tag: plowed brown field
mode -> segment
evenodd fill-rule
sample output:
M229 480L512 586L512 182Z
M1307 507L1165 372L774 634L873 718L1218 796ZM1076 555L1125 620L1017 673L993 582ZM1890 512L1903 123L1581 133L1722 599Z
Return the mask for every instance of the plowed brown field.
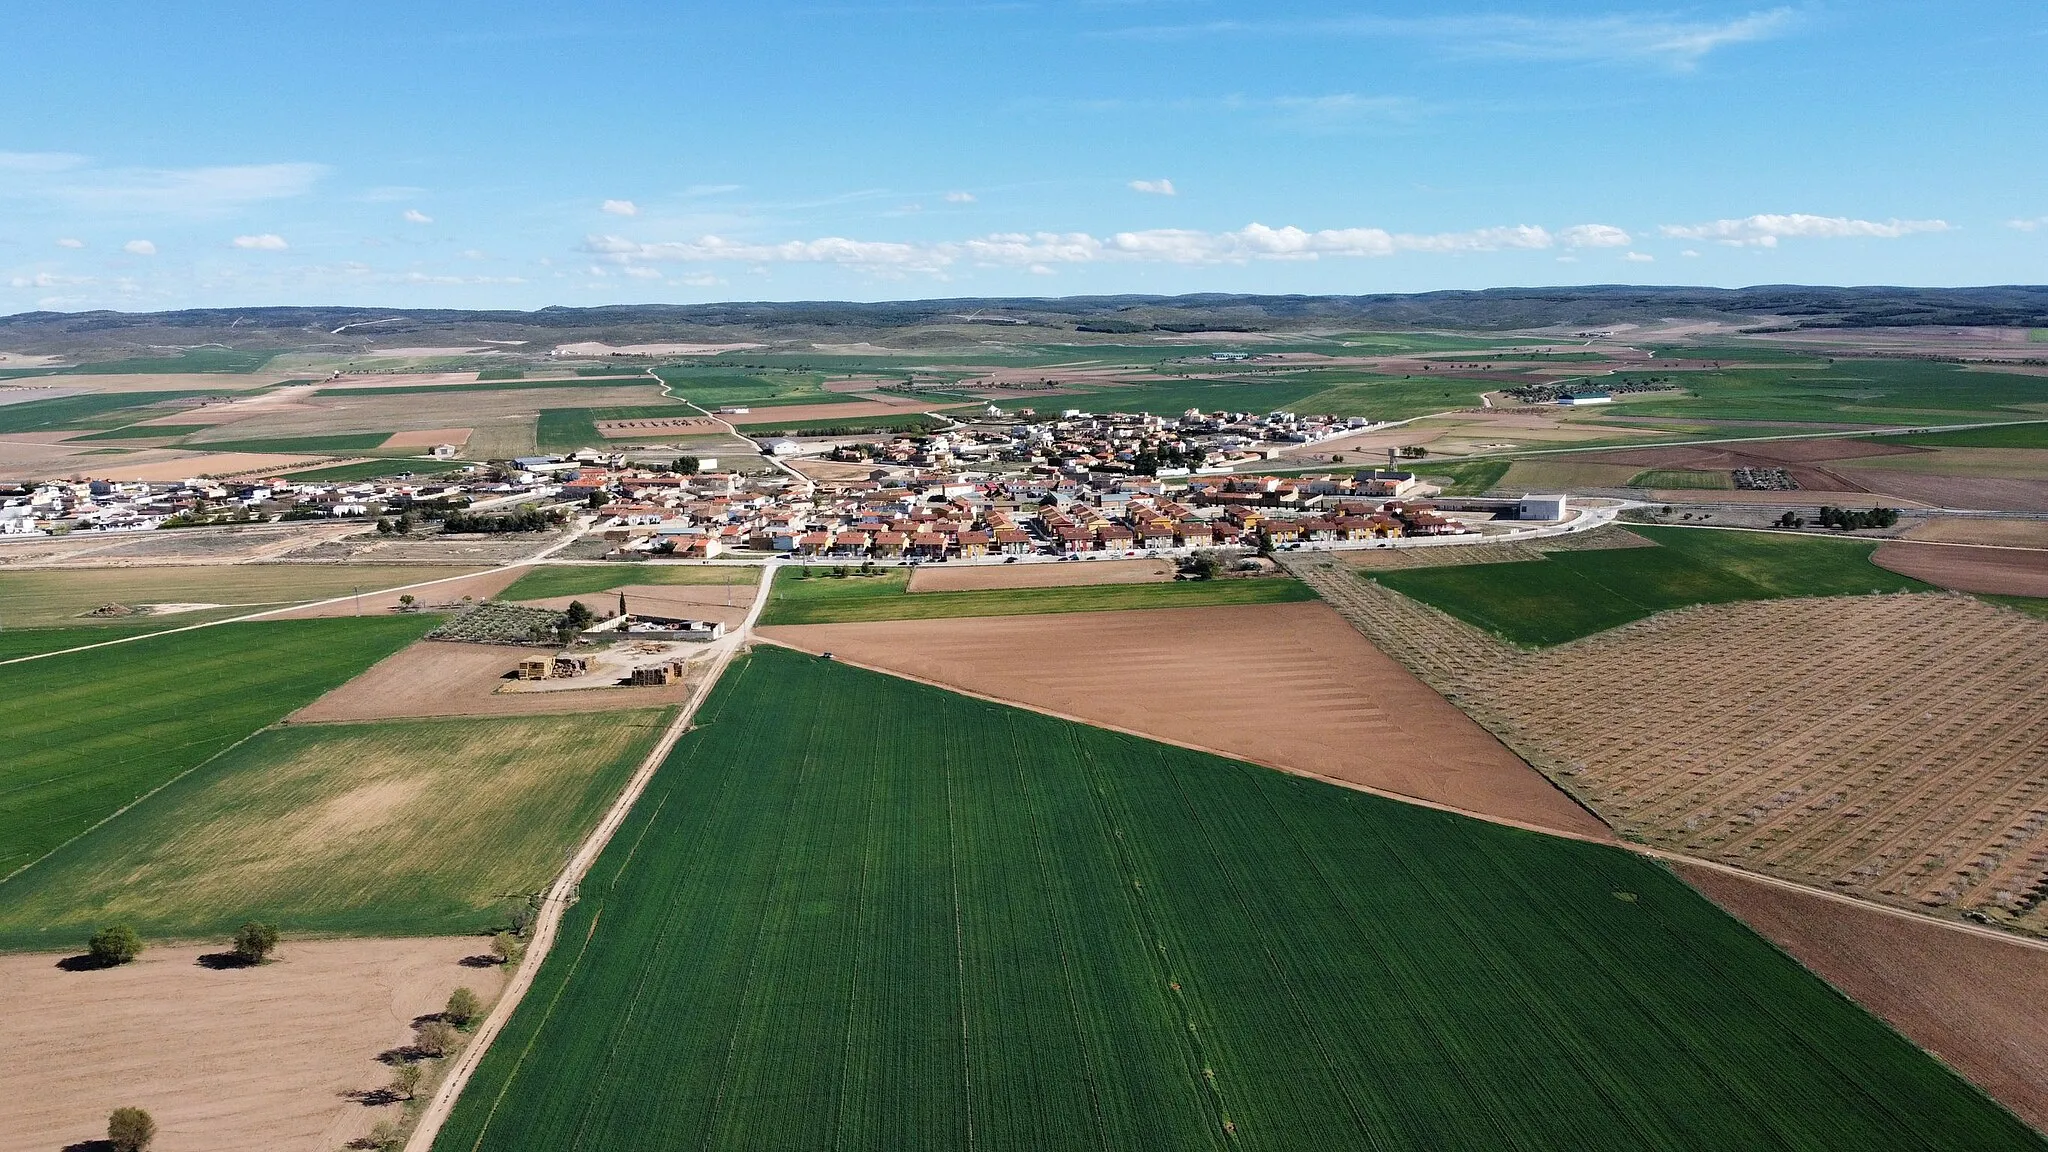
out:
M1445 700L1367 642L1323 604L1289 604L997 618L895 621L760 629L759 636L807 651L829 651L858 663L1104 726L1215 751L1281 769L1390 792L1489 816L1589 836L1607 836L1605 827Z
M107 1114L114 1107L132 1105L149 1110L159 1127L154 1152L328 1152L364 1135L378 1119L397 1118L398 1106L370 1107L345 1095L388 1085L392 1071L375 1057L410 1040L413 1018L439 1010L454 987L468 986L489 1003L502 985L502 968L466 968L459 961L485 949L477 938L418 938L408 940L284 941L274 962L256 968L216 970L199 965L196 957L221 947L158 946L128 965L105 971L67 972L56 967L57 956L38 954L0 957L0 1132L0 1152L48 1152L87 1144L105 1134Z
M1866 909L1702 867L1679 865L1680 876L1815 972L2039 1129L2048 1130L2048 967L2048 952Z
M2048 551L1888 541L1877 549L1872 560L1883 568L1943 587L1966 592L2041 597L2048 597Z
M1170 582L1176 570L1172 560L1142 560L976 566L921 566L914 571L907 587L911 593L987 589L1054 587L1157 582Z

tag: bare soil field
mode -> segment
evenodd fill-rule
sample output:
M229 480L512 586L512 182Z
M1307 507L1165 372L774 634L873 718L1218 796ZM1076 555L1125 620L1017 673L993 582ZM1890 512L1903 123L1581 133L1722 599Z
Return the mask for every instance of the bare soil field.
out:
M812 479L825 482L864 481L876 467L871 463L847 463L811 458L794 458L785 462L802 474Z
M107 457L82 458L71 461L71 472L96 478L120 481L172 481L204 476L231 476L259 472L275 472L324 462L324 457L268 453L226 452L219 453L179 451L160 455L158 459L143 462Z
M1841 474L1869 490L1936 507L1971 509L2028 511L2048 511L2048 480L1916 475L1893 471L1841 468Z
M380 584L362 586L374 589L370 593L359 596L350 595L349 587L334 591L330 582L328 596L350 596L346 601L297 609L279 614L279 619L312 618L386 614L402 609L401 596L412 595L418 607L427 608L461 604L466 599L480 601L496 595L520 576L524 569L493 570L466 575L449 574L443 570L422 566L413 568L397 567L380 569ZM427 587L413 587L406 591L375 591L379 588L394 588L423 583ZM316 572L336 569L315 568Z
M1907 908L1957 917L1966 913L2037 935L2048 929L2048 695L2048 624L1956 593L1785 600L1683 608L1537 653L1517 653L1443 614L1364 580L1328 581L1320 568L1300 565L1304 578L1343 597L1346 617L1626 835L1652 845Z
M454 444L460 446L466 444L475 431L467 426L445 428L404 431L396 433L386 440L382 448L430 448L443 443Z
M338 540L313 541L284 554L282 558L295 561L342 561L392 563L455 563L477 565L502 565L518 562L557 541L558 534L467 534L406 537L381 535L358 527L354 534Z
M44 568L0 573L0 620L11 626L35 626L79 623L83 614L112 603L128 607L164 603L198 603L247 606L280 605L347 594L355 587L374 589L464 574L467 568L245 564L237 565L98 568ZM343 606L339 614L352 614L352 606Z
M1500 489L1547 490L1573 490L1587 488L1617 488L1625 486L1638 472L1629 466L1594 462L1582 458L1555 457L1515 460L1495 487Z
M268 407L234 405L208 411L209 416L220 416L225 410L236 417L232 423L220 424L199 435L203 440L233 440L378 432L394 433L419 428L472 427L481 432L489 422L503 417L532 418L542 409L555 408L649 405L665 402L657 386L650 380L643 384L623 382L554 388L406 394L359 394L324 390L301 403Z
M1697 866L1678 865L1679 875L1724 908L2037 1128L2048 1131L2048 997L2048 952L1868 910Z
M858 663L1104 726L1215 751L1280 769L1398 794L1490 816L1590 836L1608 835L1602 825L1433 691L1376 649L1323 604L1293 604L765 628L759 636L810 652L829 651Z
M254 559L270 559L295 549L361 530L361 525L303 523L231 526L166 532L116 533L75 533L60 537L38 536L0 538L0 570L80 564L97 567L229 564Z
M2037 597L2048 597L2048 551L1952 546L1939 544L1890 541L1877 548L1872 561L1884 568L1943 587L1966 592Z
M421 640L394 654L287 718L288 723L315 723L465 716L523 716L602 712L667 706L683 702L694 685L683 684L660 687L592 687L586 690L539 693L498 693L519 661L553 649Z
M754 582L736 582L729 587L716 584L625 584L612 590L521 601L517 603L564 611L572 602L581 601L600 616L615 613L619 596L624 595L629 612L644 615L718 620L735 627L744 619L754 594ZM629 570L618 575L629 580L632 574Z
M1860 459L1854 464L1858 469L1970 478L2041 480L2048 479L2048 451L2020 448L1942 447L1908 454Z
M907 398L901 402L883 403L867 400L836 403L791 405L755 408L748 413L726 414L721 417L740 427L795 427L807 424L827 425L869 417L906 415L937 407L955 406L957 402L948 400L929 406Z
M399 1105L370 1106L347 1095L388 1085L392 1070L377 1055L409 1042L414 1018L439 1010L454 987L468 986L489 1004L503 985L503 969L463 967L462 959L485 950L478 938L283 942L275 962L251 969L209 969L196 961L220 945L153 947L132 964L105 971L67 972L48 953L0 957L0 1120L0 1152L46 1152L90 1145L105 1134L107 1113L116 1106L143 1106L159 1124L155 1152L328 1152L364 1135L379 1119L396 1118Z
M2048 548L2048 520L1990 520L1936 517L1913 526L1903 533L1907 539L2027 548Z
M1047 563L990 566L921 566L912 572L907 591L914 593L983 589L1056 587L1132 583L1171 582L1177 568L1171 560L1147 559L1097 562Z

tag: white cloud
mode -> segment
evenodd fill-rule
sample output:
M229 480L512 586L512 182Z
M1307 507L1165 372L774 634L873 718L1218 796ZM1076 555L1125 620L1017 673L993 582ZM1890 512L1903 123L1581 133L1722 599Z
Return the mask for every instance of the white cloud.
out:
M641 279L658 280L662 278L662 273L657 269L644 266L629 266L623 270L627 276Z
M1726 219L1695 225L1662 225L1659 230L1662 235L1676 239L1711 241L1728 246L1774 248L1783 239L1877 238L1893 239L1917 233L1937 233L1953 230L1945 220L1891 220L1882 222L1805 214L1760 214L1740 219Z
M887 274L940 273L957 264L1025 268L1110 262L1185 264L1239 264L1257 261L1311 261L1327 258L1378 258L1404 253L1448 254L1551 249L1572 243L1560 237L1572 233L1584 247L1590 234L1603 243L1610 225L1582 225L1588 232L1554 233L1538 226L1520 225L1431 234L1395 233L1380 228L1353 228L1312 231L1254 223L1227 233L1180 229L1129 231L1101 237L1086 233L998 233L964 240L923 243L860 240L842 237L760 243L709 235L691 241L641 242L613 235L588 236L583 250L613 264L745 262L750 264L803 263L840 265Z
M277 234L268 233L264 234L238 236L233 239L232 246L239 249L266 251L281 251L290 247L285 239Z
M1127 185L1131 190L1141 193L1173 197L1178 193L1170 179L1163 179L1155 180L1133 180Z
M406 222L423 225L433 223L432 217L416 209L408 208L402 213L402 217Z
M607 199L601 204L601 210L608 214L630 217L639 215L639 207L631 200Z
M2048 226L2048 216L2013 219L2007 222L2008 227L2019 231L2032 232Z
M1574 248L1599 248L1624 247L1633 242L1630 234L1621 228L1603 224L1583 224L1564 228L1558 234L1558 239L1564 246Z
M58 247L69 249L83 249L88 245L82 240L68 237L59 239L55 242Z
M1537 17L1507 14L1405 18L1365 16L1302 20L1216 20L1203 23L1130 28L1106 35L1145 39L1181 39L1198 36L1241 38L1251 36L1402 38L1433 42L1448 55L1543 61L1646 62L1686 71L1720 48L1772 39L1794 28L1800 20L1793 8L1782 7L1719 20L1687 20L1660 13L1581 17Z
M1639 252L1631 251L1624 255L1623 259L1628 262L1639 263L1647 263L1656 261L1653 255Z
M1696 250L1690 249L1686 249L1679 254L1686 258L1696 258L1700 257L1700 253Z
M209 215L256 202L300 196L310 191L327 170L321 164L295 163L168 169L125 167L95 167L70 154L11 154L0 154L0 198L58 203L76 210L126 215L141 214Z
M943 198L947 203L964 204L976 203L977 199L972 193L961 191L951 191L944 194Z
M93 277L70 276L47 272L43 272L30 277L14 277L9 282L10 286L17 289L36 288L44 289L75 286L97 282Z
M136 239L126 242L123 246L123 250L133 255L144 256L153 256L157 254L157 248L153 242L145 239Z

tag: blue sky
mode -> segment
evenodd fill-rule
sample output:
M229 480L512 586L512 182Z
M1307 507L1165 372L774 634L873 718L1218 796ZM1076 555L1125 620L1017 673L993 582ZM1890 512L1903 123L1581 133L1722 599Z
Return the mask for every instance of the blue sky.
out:
M12 6L0 147L0 311L294 304L493 307L722 300L1223 291L1349 293L1574 283L2039 283L2048 263L2048 10L2036 0L1959 5L1878 0L1688 6L1155 0L837 4L469 3L153 3Z

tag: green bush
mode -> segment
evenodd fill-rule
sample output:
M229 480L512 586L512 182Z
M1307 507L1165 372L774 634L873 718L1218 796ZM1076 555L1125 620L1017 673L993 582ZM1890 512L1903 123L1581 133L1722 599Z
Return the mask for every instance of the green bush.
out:
M107 1131L107 1142L118 1152L146 1152L156 1135L156 1126L148 1111L133 1107L121 1107L113 1110L109 1117Z
M279 939L279 932L275 925L250 920L239 927L235 933L232 942L232 950L237 959L247 964L261 964L275 948Z
M143 951L144 944L139 935L131 926L120 924L103 928L92 936L88 943L88 955L97 963L109 966L128 963Z

